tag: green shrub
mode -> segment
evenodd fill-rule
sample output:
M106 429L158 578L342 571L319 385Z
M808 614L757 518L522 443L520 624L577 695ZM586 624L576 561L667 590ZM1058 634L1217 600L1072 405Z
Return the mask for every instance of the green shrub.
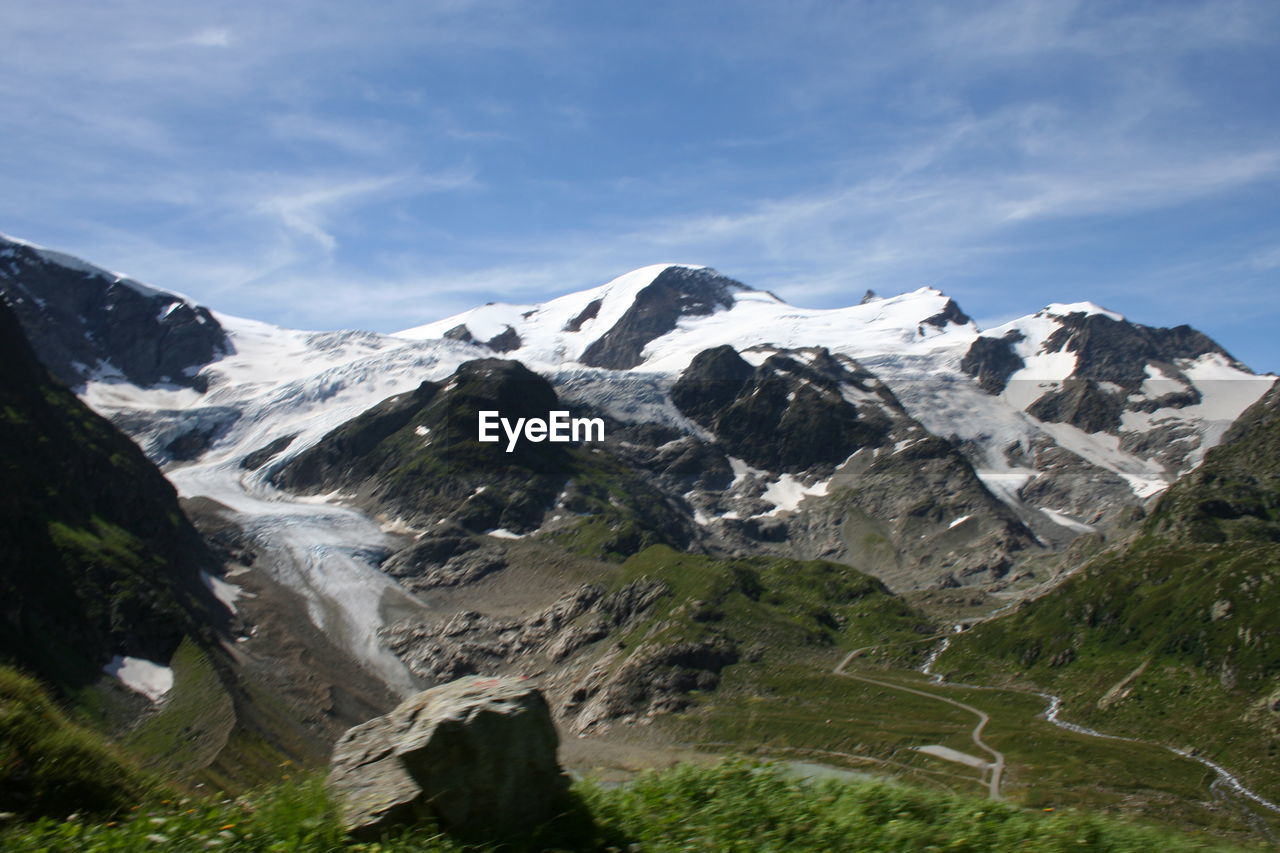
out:
M110 814L138 801L153 787L149 779L132 767L99 736L68 721L39 683L7 667L0 667L0 810L26 816L65 816L75 813Z

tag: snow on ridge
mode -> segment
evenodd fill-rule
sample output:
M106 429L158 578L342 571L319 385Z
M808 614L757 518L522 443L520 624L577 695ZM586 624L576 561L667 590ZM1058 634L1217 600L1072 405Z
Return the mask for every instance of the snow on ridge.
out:
M1051 303L1041 310L1040 314L1059 317L1064 317L1072 314L1101 315L1122 323L1127 319L1121 314L1109 310L1091 301L1083 301L1072 303Z
M1179 422L1191 422L1200 424L1199 436L1185 436L1182 440L1197 440L1198 444L1186 456L1186 470L1198 467L1208 450L1220 443L1227 430L1243 413L1269 390L1277 378L1271 374L1258 375L1245 370L1220 353L1207 353L1193 360L1181 360L1178 365L1186 379L1199 395L1199 402L1175 408L1167 407L1153 411L1127 410L1121 414L1120 432L1146 432L1158 427ZM1139 396L1157 400L1162 394L1187 389L1189 384L1180 379L1170 378L1157 368L1149 368Z
M841 308L821 309L801 308L770 299L736 299L732 308L709 315L681 318L675 330L650 342L644 351L645 361L635 369L672 374L681 372L699 351L726 344L740 351L754 346L790 349L821 347L860 360L879 355L901 356L937 352L940 370L950 350L956 350L955 360L978 334L972 323L961 325L950 323L941 328L923 322L945 311L950 298L933 288L921 288L913 292Z
M644 361L633 370L670 374L681 371L698 351L727 343L740 350L753 346L772 346L776 348L825 347L857 358L869 352L895 352L904 348L929 350L961 343L967 345L978 332L973 322L940 326L924 322L946 311L952 300L937 288L925 286L906 293L840 308L809 309L792 306L774 294L744 285L735 292L732 306L706 315L680 317L676 329L650 342L642 354ZM631 307L638 293L669 268L709 269L699 265L662 263L641 267L594 288L567 294L536 304L493 303L396 333L395 337L408 340L438 338L457 325L465 325L476 340L486 341L512 327L520 337L520 347L502 355L522 361L535 370L554 371L580 359L589 345L614 326Z
M144 296L170 296L192 305L196 304L193 300L175 291L165 290L144 284L126 275L110 271L87 262L75 256L0 232L0 241L22 246L34 252L50 263L92 276L105 278L114 283L128 287Z
M529 331L534 339L542 339L550 334L563 333L565 326L597 299L602 302L596 318L584 321L578 332L597 330L596 338L613 325L631 305L639 291L650 284L665 270L673 267L693 270L706 269L701 265L661 263L645 266L623 274L602 285L562 295L541 303L517 304L494 302L431 322L394 333L395 337L414 339L439 337L457 325L465 325L477 340L487 340L502 333L509 324L524 336Z

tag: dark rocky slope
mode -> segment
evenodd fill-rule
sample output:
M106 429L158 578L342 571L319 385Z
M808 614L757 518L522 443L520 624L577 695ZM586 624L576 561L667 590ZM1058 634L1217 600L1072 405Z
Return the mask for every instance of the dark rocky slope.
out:
M946 440L930 435L904 408L884 384L851 359L820 349L775 352L754 368L729 346L700 352L670 391L672 400L685 414L713 435L722 451L766 471L801 476L809 487L828 479L825 490L790 511L771 510L740 499L730 507L734 518L717 522L716 529L740 547L837 560L876 575L896 588L1002 582L1018 553L1040 545L1011 509L991 495L962 454ZM725 500L707 497L707 512L730 509Z
M733 304L733 293L749 288L712 270L673 266L662 272L637 294L633 303L613 327L587 347L579 361L584 365L613 369L627 369L640 364L645 345L675 329L677 320L682 317L707 315ZM580 316L571 321L568 328L574 330L594 314L590 304Z
M117 654L166 662L184 635L209 636L211 627L226 622L226 610L205 590L198 573L217 570L216 563L180 509L174 489L127 437L90 410L49 375L31 350L13 313L0 307L0 485L0 656L60 686L75 687L95 680L104 664Z
M187 780L196 779L234 790L278 775L281 760L323 763L330 743L345 726L388 708L394 697L313 630L298 596L255 576L237 580L247 594L236 616L211 594L200 574L220 575L229 558L250 556L226 547L230 526L213 549L189 521L172 486L128 437L86 407L39 364L12 312L0 304L0 507L0 662L36 676L112 736L143 765ZM159 703L150 703L103 674L103 666L117 655L144 659L171 668L175 685ZM255 623L254 635L243 642L230 642L246 620ZM210 511L205 509L206 528L213 532Z
M549 383L517 362L485 359L465 363L444 383L425 382L415 391L391 398L336 429L272 473L273 483L288 490L317 493L339 490L370 511L439 532L443 520L476 534L499 528L518 534L538 528L553 514L561 516L560 533L576 540L590 539L592 550L625 556L657 541L683 547L695 540L693 525L676 500L662 493L599 446L521 440L507 453L507 440L481 442L476 438L479 411L499 411L505 419L545 418L551 410L566 410Z
M861 447L882 446L894 424L880 407L857 407L842 393L845 385L861 395L874 397L881 384L847 360L839 360L825 350L817 350L802 361L794 355L779 353L770 356L757 368L753 368L731 347L727 345L698 353L672 389L672 400L682 412L714 434L729 453L765 470L784 472L807 471L815 466L840 464Z
M75 388L94 372L117 375L142 387L163 383L205 389L198 369L229 350L230 345L222 328L208 310L174 294L157 290L58 254L0 238L0 299L14 311L41 361L62 382Z

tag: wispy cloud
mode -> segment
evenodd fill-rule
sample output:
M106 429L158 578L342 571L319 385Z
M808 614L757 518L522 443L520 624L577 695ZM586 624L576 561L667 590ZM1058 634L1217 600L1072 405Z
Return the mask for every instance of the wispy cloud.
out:
M1280 7L1268 0L1119 4L1090 0L987 0L959 3L657 3L640 13L616 3L527 4L512 0L388 0L374 12L336 0L237 1L200 7L114 0L69 13L57 3L10 9L0 60L0 228L85 255L231 309L292 323L400 328L488 298L534 300L605 280L634 266L667 260L708 263L800 303L829 304L855 298L868 286L884 291L932 283L960 289L970 311L996 316L1009 299L1042 301L1035 280L1059 289L1076 274L1120 297L1161 274L1190 306L1198 284L1228 276L1264 277L1276 270L1273 193L1280 188L1280 124L1265 77L1280 59ZM1194 207L1210 224L1185 224L1174 237L1149 235L1153 218L1173 223Z
M184 39L179 43L203 47L229 47L232 42L232 34L230 28L220 27L207 27Z

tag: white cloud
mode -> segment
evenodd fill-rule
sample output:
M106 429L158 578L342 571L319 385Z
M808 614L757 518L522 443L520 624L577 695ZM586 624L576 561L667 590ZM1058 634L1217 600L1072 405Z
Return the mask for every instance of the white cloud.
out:
M201 30L189 37L181 40L182 44L206 47L229 47L232 42L231 29L223 27L210 27Z
M1274 246L1254 253L1247 260L1247 266L1256 271L1267 271L1280 268L1280 246Z

